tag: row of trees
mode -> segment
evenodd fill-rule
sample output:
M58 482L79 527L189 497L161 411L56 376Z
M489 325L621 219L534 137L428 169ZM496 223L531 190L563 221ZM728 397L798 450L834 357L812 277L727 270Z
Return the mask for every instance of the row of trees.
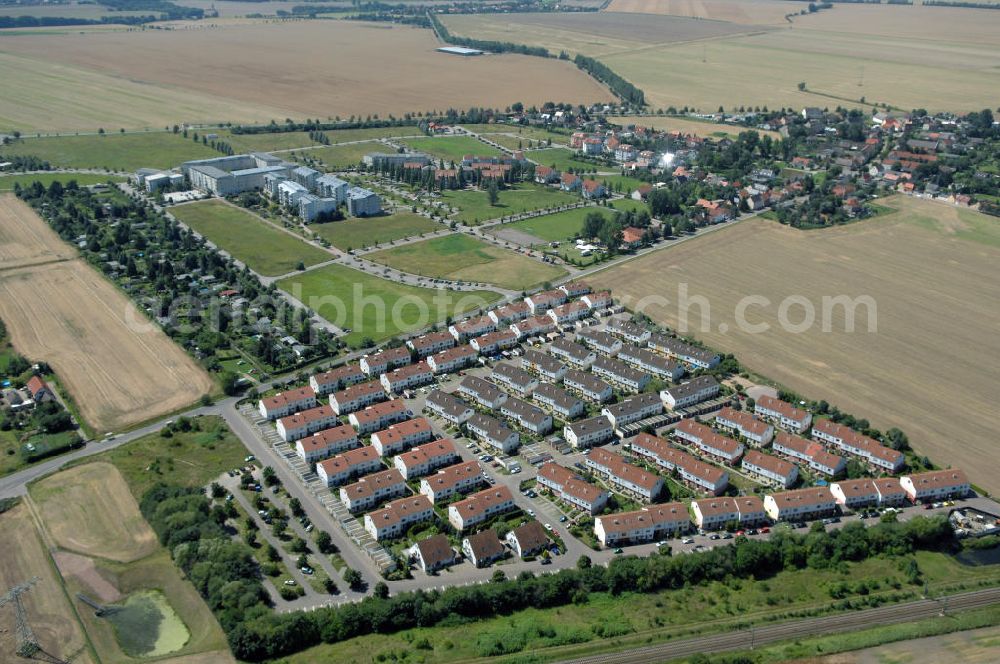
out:
M607 85L615 95L624 101L636 106L645 106L644 92L639 88L620 76L606 65L595 59L578 53L573 60L577 67L585 71L593 77Z
M658 554L645 558L627 556L614 559L607 567L591 566L589 558L581 557L576 568L540 576L524 571L514 580L498 575L488 584L401 593L391 597L373 597L357 603L305 613L263 614L252 612L233 629L227 629L230 645L236 658L253 662L279 657L324 642L332 643L367 634L390 633L415 627L430 627L446 621L452 624L504 615L529 607L542 608L587 602L591 592L653 592L732 578L767 578L783 570L835 568L849 562L877 556L904 556L918 549L932 549L952 545L952 530L945 517L917 518L906 523L881 523L869 528L857 522L827 534L821 527L802 535L791 532L774 533L769 541L752 541L739 536L732 545L715 548L706 552L676 557Z

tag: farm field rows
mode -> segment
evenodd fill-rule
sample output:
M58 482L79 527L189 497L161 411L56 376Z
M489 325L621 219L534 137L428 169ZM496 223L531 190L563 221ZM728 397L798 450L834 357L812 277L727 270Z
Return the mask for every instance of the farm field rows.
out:
M435 158L442 159L447 163L454 162L460 162L465 155L485 156L489 157L502 155L501 151L471 136L445 136L441 137L411 138L402 141L416 151L423 152Z
M3 272L0 276L0 318L6 322L14 345L26 357L49 362L78 405L83 419L97 432L111 431L172 412L193 402L213 389L213 383L207 374L121 293L92 268L79 260L63 262Z
M782 0L612 0L607 9L615 12L680 16L753 25L787 25L786 14L797 12L798 8Z
M33 155L49 162L54 168L103 169L131 172L141 167L171 168L185 161L219 156L218 152L207 146L168 132L143 132L138 133L68 136L48 136L37 138L26 138L0 149L6 155Z
M368 218L357 218L321 224L312 224L308 228L316 233L339 249L346 250L367 247L442 229L443 226L423 216L410 212L397 212L391 215Z
M451 291L402 285L349 267L333 264L280 280L276 285L338 327L352 329L344 338L346 343L355 345L367 336L377 342L399 334L418 330L451 316L456 316L499 299L499 294L492 291Z
M975 110L995 105L992 91L1000 85L1000 44L965 38L951 25L915 46L915 38L895 33L893 20L885 13L885 20L868 22L874 26L869 34L825 28L825 16L810 17L794 24L791 29L741 37L707 41L699 48L664 46L609 55L601 60L646 92L647 100L655 107L694 107L706 112L715 111L720 104L781 107L856 105L863 96L868 104L885 102L904 109L920 107L935 110ZM956 17L957 26L969 25L970 14L982 24L969 30L976 36L987 25L994 33L1000 29L1000 16L990 10L957 10L969 13ZM857 9L852 6L836 6L828 16L849 14ZM930 24L938 27L945 14L926 14ZM776 61L795 62L795 67L773 67ZM884 9L906 12L917 8L892 6ZM751 78L736 73L749 70L755 71ZM797 90L800 82L807 83L806 91Z
M568 62L507 54L469 60L435 52L436 42L430 30L399 26L348 21L298 21L289 23L228 25L205 29L34 35L29 39L6 40L0 48L0 69L13 74L7 84L19 90L16 100L6 96L0 106L0 127L50 131L78 129L96 131L97 127L161 127L180 122L268 122L285 118L383 115L475 106L503 108L514 100L537 105L549 100L610 101L609 91ZM304 62L337 62L337 67L302 67ZM196 62L177 57L178 53L196 54ZM266 55L258 46L269 44ZM522 75L530 67L533 76Z
M606 12L591 12L571 13L549 12L551 13L475 14L453 15L443 19L449 30L455 34L483 39L545 47L556 53L563 50L572 55L578 53L591 56L600 56L657 44L674 44L712 38L718 38L747 32L747 27L733 23L672 16Z
M896 426L907 432L914 448L940 464L964 468L973 482L995 493L1000 485L990 469L999 460L993 434L982 414L990 411L996 376L1000 374L1000 342L994 332L1000 324L1000 311L994 306L1000 296L1000 230L994 220L977 213L919 199L897 197L881 202L900 211L835 229L801 232L758 218L598 273L589 279L595 287L612 288L627 306L640 307L654 319L676 329L679 324L678 286L687 283L689 296L706 296L710 305L710 326L702 330L699 306L692 306L689 316L694 336L741 359L749 368L811 398L823 399L882 428ZM822 296L872 297L877 307L877 332L869 332L865 306L858 308L855 333L847 333L843 306L823 317ZM800 334L780 328L777 312L784 297L807 295L817 314L815 325ZM746 294L768 297L769 304L751 306L746 315L748 322L770 324L769 332L757 334L736 331L735 307ZM794 324L802 321L803 307L795 304L787 316ZM642 306L641 300L652 293L669 298ZM821 330L826 319L830 332Z
M486 190L446 190L441 193L442 199L447 203L460 209L456 218L466 224L474 225L487 220L518 213L572 204L580 201L577 196L551 188L538 185L529 184L499 191L499 204L491 207Z
M266 276L277 276L294 271L300 262L308 266L334 259L333 255L269 225L251 213L226 202L217 200L208 200L173 207L169 210L179 221L183 222L256 272Z
M564 270L489 244L463 234L453 234L387 249L366 255L367 259L404 271L431 277L474 282L484 282L515 290L525 290L566 275Z
M41 221L31 207L13 195L0 195L0 264L0 268L7 269L48 262L67 260L77 256L76 250L70 245L64 242L48 225Z

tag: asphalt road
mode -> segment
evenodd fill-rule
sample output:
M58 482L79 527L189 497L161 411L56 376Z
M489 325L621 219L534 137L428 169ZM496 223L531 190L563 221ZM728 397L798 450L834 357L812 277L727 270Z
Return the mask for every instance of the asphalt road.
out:
M774 624L711 635L686 639L610 653L567 660L563 662L577 664L642 664L654 661L666 661L702 653L713 653L745 649L798 638L854 631L877 625L886 625L916 621L941 615L944 611L950 612L980 608L1000 602L1000 588L990 588L933 599L927 599L847 613Z

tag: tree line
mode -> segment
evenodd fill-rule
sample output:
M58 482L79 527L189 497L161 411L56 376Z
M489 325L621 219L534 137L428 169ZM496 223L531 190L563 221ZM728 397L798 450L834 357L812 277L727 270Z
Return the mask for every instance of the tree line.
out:
M513 53L548 58L553 56L547 48L539 46L531 46L509 42L503 42L488 40L482 40L452 35L434 14L430 13L428 15L437 33L442 40L450 44L496 53Z
M585 71L591 76L607 85L614 94L624 101L636 106L645 106L644 92L639 88L620 76L606 65L595 59L581 54L576 54L574 61L578 68Z
M277 614L250 610L234 625L228 615L223 622L234 655L243 661L261 661L287 655L324 642L333 643L368 634L389 633L416 627L431 627L444 622L453 625L504 615L530 607L547 608L587 602L591 593L655 592L723 580L728 577L766 579L783 570L827 569L877 556L907 556L917 550L951 547L953 540L951 527L945 517L918 518L906 523L885 522L866 528L862 523L852 523L829 533L818 527L805 534L779 531L765 542L738 537L732 545L683 556L655 555L644 558L629 556L614 559L607 567L592 566L588 558L582 557L575 568L538 576L524 571L515 579L505 579L501 573L487 584L407 592L390 597L370 597L360 602L312 611ZM919 569L913 557L906 560L910 582L920 583Z

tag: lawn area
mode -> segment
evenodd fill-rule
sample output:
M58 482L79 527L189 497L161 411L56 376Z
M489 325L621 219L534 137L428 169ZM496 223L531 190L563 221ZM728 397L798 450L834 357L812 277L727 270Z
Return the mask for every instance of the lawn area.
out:
M611 217L614 211L604 207L586 207L573 209L502 225L497 229L516 229L537 237L546 242L567 240L580 232L587 214L593 212L601 212L607 217ZM640 209L646 206L640 202L624 199L612 201L612 207L621 211Z
M158 482L191 487L202 486L227 470L245 465L244 459L248 453L244 445L219 416L190 417L191 428L187 431L182 430L182 421L179 417L169 438L159 433L147 435L120 447L87 459L82 462L107 461L116 466L128 485L131 492L138 502L148 489Z
M347 344L356 345L367 337L377 342L404 332L416 331L447 318L496 301L501 296L493 291L452 292L442 289L433 289L407 286L347 267L334 264L280 280L277 285L334 325L352 330L344 337Z
M762 135L768 135L775 139L780 139L779 132L753 129L736 125L706 121L674 116L629 116L627 117L609 117L608 121L621 126L634 125L664 131L677 131L687 134L692 134L704 137L714 137L719 136L735 138L741 133L747 131L756 131Z
M585 218L588 213L600 210L600 208L586 207L573 209L523 220L496 227L498 229L516 229L527 233L547 242L565 240L580 232Z
M524 290L565 275L564 270L495 246L463 234L457 233L380 251L367 255L367 259L408 272L438 278L476 282L485 282L516 290Z
M341 250L346 250L371 246L442 229L444 227L423 216L410 212L400 212L382 217L364 218L357 218L320 224L311 224L310 229Z
M586 161L578 160L574 158L575 152L567 148L549 148L538 150L530 150L526 151L526 156L541 165L553 167L561 171L573 170L578 172L581 168L587 171L597 168L599 170L608 170L613 167L607 166L598 166Z
M7 146L0 147L0 155L33 155L49 162L53 167L72 168L102 168L130 172L142 167L171 168L185 161L220 156L219 152L207 146L168 132L139 133L26 138Z
M539 662L569 660L587 654L654 643L693 631L732 629L733 622L781 616L795 610L823 610L830 607L830 588L844 583L853 590L862 579L869 582L863 593L898 593L918 597L922 587L907 585L897 560L879 558L845 565L839 571L807 569L781 572L769 578L712 583L649 594L625 593L617 597L606 593L592 593L585 602L558 608L522 610L506 616L463 624L460 638L452 625L360 637L333 644L324 644L286 658L287 664L326 663L345 661L391 660L413 652L414 645L427 651L428 661L449 662L522 653L522 661ZM916 557L931 588L972 578L984 572L970 572L943 554L922 552Z
M595 176L595 179L605 184L610 191L627 195L634 191L640 186L646 182L635 177L620 175L603 175Z
M320 144L310 138L309 133L304 131L294 132L284 132L249 134L234 134L227 130L215 132L219 134L219 140L229 143L236 153L262 151L272 151L287 150Z
M249 212L219 200L209 200L171 207L170 211L177 219L186 224L256 272L266 276L277 276L295 270L300 262L308 266L332 259L331 255L265 223Z
M64 185L73 179L78 185L83 186L109 182L122 182L125 178L121 176L91 173L35 173L31 174L9 175L0 175L0 191L12 191L16 183L26 187L36 181L40 181L46 187L56 180Z
M332 144L392 137L415 136L421 136L421 131L415 126L402 126L400 127L380 127L334 130L327 130L323 132Z
M444 136L440 137L412 138L403 141L413 149L450 162L452 161L459 162L465 155L490 156L501 156L501 151L470 136Z
M553 188L531 184L521 184L516 188L499 191L499 202L497 206L490 206L487 191L469 189L441 192L442 199L451 205L460 209L456 218L466 224L474 225L487 220L527 211L552 208L574 203L580 200L577 196Z
M384 152L388 150L387 146L376 142L364 142L345 145L334 145L306 150L302 150L295 155L300 161L306 157L321 161L331 169L342 169L358 165L365 154L372 152Z

